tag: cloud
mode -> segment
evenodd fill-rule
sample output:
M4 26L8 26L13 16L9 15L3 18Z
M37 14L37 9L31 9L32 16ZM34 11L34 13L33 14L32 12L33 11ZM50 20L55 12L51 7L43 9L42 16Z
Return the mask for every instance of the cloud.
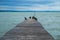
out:
M17 5L15 6L20 5L18 6L22 5L26 5L26 4L30 5L39 4L44 4L42 5L53 3L53 1L51 0L0 0L0 5L11 5L9 6Z
M60 0L5 0L7 1L2 0L1 2L0 0L0 10L16 10L20 11L23 10L21 11L26 10L31 10L34 11L32 10L37 11L43 11L47 10L48 11L53 11L51 10L56 11L60 11Z

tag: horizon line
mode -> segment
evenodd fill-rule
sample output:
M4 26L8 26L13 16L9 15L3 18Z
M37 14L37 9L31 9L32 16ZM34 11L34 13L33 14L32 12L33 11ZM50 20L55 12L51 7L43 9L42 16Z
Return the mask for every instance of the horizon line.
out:
M60 11L46 11L48 10L44 11L46 10L42 11L36 11L28 10L30 11L26 10L21 10L23 11L19 10L21 11L15 10L0 10L0 12L60 12Z

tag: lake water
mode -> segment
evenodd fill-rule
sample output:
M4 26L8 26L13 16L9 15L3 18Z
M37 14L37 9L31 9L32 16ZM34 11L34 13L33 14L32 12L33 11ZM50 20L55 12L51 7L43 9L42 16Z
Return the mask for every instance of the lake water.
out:
M5 12L0 12L0 37L2 37L5 33L14 28L17 24L22 22L23 20L24 22L24 17L28 17L27 18L30 16L33 16L34 14L35 13L35 15L38 19L38 20L49 33L57 40L60 40L60 12Z

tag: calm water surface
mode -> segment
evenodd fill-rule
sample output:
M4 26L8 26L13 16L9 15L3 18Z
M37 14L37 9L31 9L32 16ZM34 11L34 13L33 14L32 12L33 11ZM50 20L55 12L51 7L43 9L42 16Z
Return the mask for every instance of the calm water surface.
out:
M30 16L33 16L35 14L33 13L37 14L35 15L38 19L38 20L49 33L57 40L60 40L60 12L4 12L0 12L0 37L1 37L8 31L12 29L19 23L23 21L24 21L24 17L28 17L27 18Z

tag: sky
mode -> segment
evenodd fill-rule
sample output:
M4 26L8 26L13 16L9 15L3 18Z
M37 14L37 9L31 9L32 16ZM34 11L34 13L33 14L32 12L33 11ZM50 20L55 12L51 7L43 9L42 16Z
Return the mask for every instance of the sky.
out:
M60 11L60 0L0 0L0 10L11 10L24 11Z

